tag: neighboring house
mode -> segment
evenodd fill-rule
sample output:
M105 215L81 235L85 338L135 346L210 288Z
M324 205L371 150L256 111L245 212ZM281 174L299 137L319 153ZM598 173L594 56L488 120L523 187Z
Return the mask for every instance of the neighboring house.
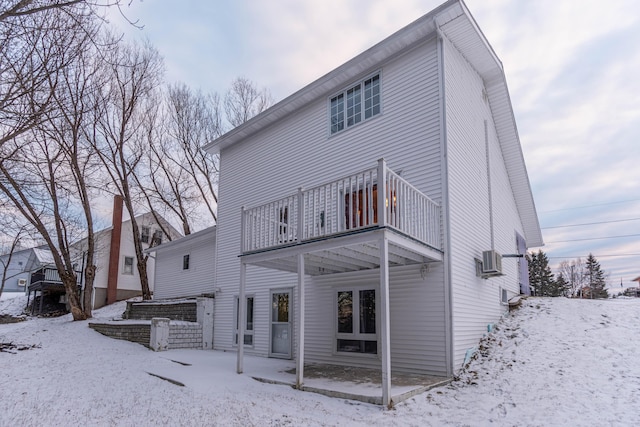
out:
M65 290L54 264L53 256L49 250L42 246L17 251L13 253L10 264L8 261L8 254L2 255L0 265L0 276L5 265L7 265L7 275L3 292L20 292L28 295L27 307L32 301L37 302L31 306L31 313L41 313L46 307L46 311L64 310L66 302Z
M462 367L466 355L506 310L509 297L528 292L526 260L518 255L543 243L502 65L462 1L451 0L205 147L208 153L220 155L214 346L218 350L238 350L238 372L242 372L242 354L297 359L297 383L302 384L304 362L381 368L383 404L390 403L390 371L409 372L450 377Z
M175 298L194 297L213 293L212 285L215 269L216 228L214 226L203 230L155 247L150 248L144 251L153 254L150 259L154 259L155 269L154 300Z
M41 248L31 248L15 251L11 257L11 262L9 263L9 254L0 255L0 279L6 266L7 270L5 284L3 292L20 292L25 293L30 282L31 274L45 265L51 262L51 255L49 251L40 247Z
M112 226L108 228L95 233L95 258L96 272L92 300L93 308L99 308L105 305L118 301L141 295L141 284L136 259L131 220L122 220L123 214L122 198L115 196L114 203ZM152 213L146 213L135 217L140 230L140 238L144 249L181 237L180 233L164 219L160 218L161 228ZM149 257L147 261L147 274L151 291L153 292L154 280L154 259ZM84 270L83 254L86 249L86 240L82 240L73 246ZM84 289L84 274L82 274L83 287ZM167 237L163 229L169 234Z

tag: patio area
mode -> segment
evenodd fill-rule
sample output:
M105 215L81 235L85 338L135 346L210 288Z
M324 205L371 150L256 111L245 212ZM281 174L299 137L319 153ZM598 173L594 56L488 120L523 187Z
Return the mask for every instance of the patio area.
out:
M382 404L381 374L379 370L331 365L305 364L305 379L302 390L321 394L327 396L364 402L372 404ZM165 357L179 364L184 364L190 366L190 370L200 381L211 375L211 383L215 383L216 372L222 368L235 373L236 354L232 352L186 350L171 350L163 353ZM296 387L295 361L244 355L244 373L239 375L247 376L263 383ZM425 375L391 373L391 402L395 404L435 387L447 384L452 379ZM191 382L190 378L172 372L153 372L165 379L187 384Z

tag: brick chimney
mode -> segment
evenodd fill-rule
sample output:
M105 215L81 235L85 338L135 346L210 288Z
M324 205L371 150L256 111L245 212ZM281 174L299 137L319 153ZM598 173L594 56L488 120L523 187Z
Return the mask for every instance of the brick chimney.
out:
M106 304L111 304L117 301L117 288L119 271L121 232L122 227L123 205L123 198L119 195L115 195L114 197L112 223L111 240L110 244L107 289L107 297Z

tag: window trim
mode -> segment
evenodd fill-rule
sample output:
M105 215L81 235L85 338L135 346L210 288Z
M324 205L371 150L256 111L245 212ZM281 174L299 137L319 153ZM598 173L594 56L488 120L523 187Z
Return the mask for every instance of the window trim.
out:
M327 108L328 121L329 127L328 131L330 137L343 132L360 124L368 121L382 114L383 113L382 90L382 71L378 70L348 85L341 90L334 93L328 97ZM377 77L378 83L378 111L370 116L366 118L366 106L365 89L364 85L367 80L375 79ZM354 104L359 106L357 114L359 118L355 119L355 115L349 116L349 107L348 103L349 97L349 93L359 87L359 101ZM335 122L341 124L341 128L333 130L333 109L332 102L339 97L341 98L341 109L336 103L336 108L340 113L342 119ZM351 116L353 119L351 125L349 122Z
M245 341L247 336L251 336L251 344L244 344L244 348L253 348L255 344L255 325L256 321L255 312L255 303L256 299L254 294L245 294L245 301L252 299L251 313L252 323L252 329L248 330L246 319L245 320L245 329L244 331ZM234 313L233 320L232 345L234 347L238 347L239 319L239 307L238 303L239 301L239 295L234 295L233 305ZM248 307L246 307L245 313L247 317L249 313Z
M354 312L359 313L360 309L359 291L373 290L375 293L375 301L376 313L380 306L379 286L369 284L359 285L346 285L333 287L333 304L334 308L333 323L333 354L336 355L351 357L359 357L380 358L380 315L376 314L375 319L375 326L376 332L373 334L363 333L359 332L360 328L360 320L359 315L354 316L352 322L352 333L342 333L338 332L338 292L352 292L354 307L356 299L355 296L357 293L358 309L353 308ZM375 353L339 351L338 344L338 340L375 341L377 349Z

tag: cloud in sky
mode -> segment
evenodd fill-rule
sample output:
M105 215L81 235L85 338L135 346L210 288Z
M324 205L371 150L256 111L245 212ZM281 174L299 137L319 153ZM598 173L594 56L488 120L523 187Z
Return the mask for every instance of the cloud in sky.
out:
M640 221L609 222L640 217L640 48L640 17L635 0L610 0L605 3L587 0L467 0L466 4L503 63L545 241L550 242L544 248L554 265L564 257L594 253L611 276L611 282L628 281L640 274L640 237L562 242L568 240L640 234ZM157 0L133 3L126 15L146 25L143 31L125 30L149 38L165 58L168 81L182 81L194 88L224 93L234 77L244 76L269 89L277 100L284 98L438 6L441 0L300 1L296 0L214 2ZM609 223L577 227L549 228L544 227L607 221ZM629 257L606 257L614 254L637 254Z

